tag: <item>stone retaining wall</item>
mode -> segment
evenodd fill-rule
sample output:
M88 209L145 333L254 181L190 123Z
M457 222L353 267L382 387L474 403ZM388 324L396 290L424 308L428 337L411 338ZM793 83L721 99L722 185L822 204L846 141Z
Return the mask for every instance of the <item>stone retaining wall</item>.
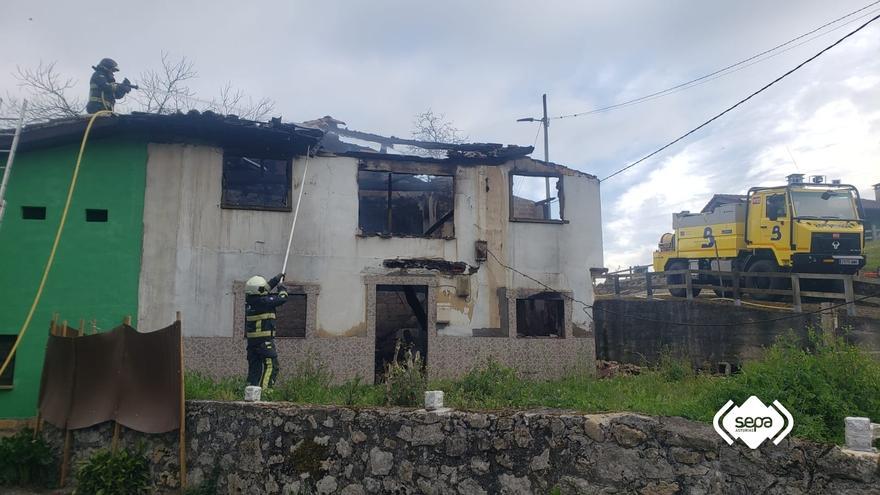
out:
M476 494L547 494L557 486L562 493L718 494L877 493L880 482L877 454L852 454L834 447L787 439L778 446L768 445L753 451L740 444L726 445L709 425L677 418L640 416L628 413L597 415L551 412L483 413L455 412L439 413L396 409L359 409L263 404L189 402L187 415L189 479L192 485L217 475L221 494L304 493L359 495L385 493ZM158 486L170 492L177 488L177 433L147 436L122 429L122 446L144 445ZM109 443L113 428L106 424L73 433L72 448L74 466ZM47 426L45 435L60 451L62 432Z

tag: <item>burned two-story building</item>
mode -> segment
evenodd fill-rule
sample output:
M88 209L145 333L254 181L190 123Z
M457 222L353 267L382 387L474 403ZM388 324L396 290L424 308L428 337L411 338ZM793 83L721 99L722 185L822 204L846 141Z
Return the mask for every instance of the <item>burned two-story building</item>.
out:
M444 145L389 138L345 130L326 118L308 125L250 122L214 115L136 115L99 119L86 150L68 224L35 321L46 322L58 311L61 319L97 321L96 328L109 328L126 314L136 315L141 332L163 327L182 312L187 368L216 376L245 374L243 282L253 275L271 276L281 271L297 200L302 192L286 275L290 299L279 311L277 343L281 368L289 373L304 361L323 365L339 381L359 376L372 382L401 341L424 356L430 376L456 376L489 357L518 369L524 376L547 377L594 369L594 340L590 324L593 296L588 267L602 265L599 181L587 173L529 158L532 148L491 144ZM19 325L45 261L84 127L82 118L32 126L23 132L19 155L9 183L7 215L0 230L0 252L6 260L20 260L0 275L3 289L16 285L15 296L2 300L5 342ZM7 388L38 383L45 329L27 336Z

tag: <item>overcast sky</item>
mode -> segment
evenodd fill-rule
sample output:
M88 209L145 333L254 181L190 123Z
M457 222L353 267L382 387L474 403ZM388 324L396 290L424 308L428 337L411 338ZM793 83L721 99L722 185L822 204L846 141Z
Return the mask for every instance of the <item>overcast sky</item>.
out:
M330 114L358 130L409 136L414 115L429 108L444 114L473 141L536 145L535 158L544 157L537 124L517 123L516 118L541 115L541 92L549 93L550 117L603 107L660 90L711 72L787 41L867 4L870 0L804 1L543 1L455 1L431 2L374 0L369 2L233 1L159 1L115 4L93 1L4 0L0 22L0 41L6 48L0 62L0 93L18 91L12 70L55 60L59 71L77 78L84 97L91 66L103 57L114 57L127 77L158 66L161 52L192 59L200 77L191 85L208 100L228 81L255 97L271 97L284 120L303 121ZM671 212L700 209L713 193L744 193L750 186L780 184L788 173L823 174L858 186L863 195L874 198L870 186L880 180L880 25L879 21L707 128L635 168L602 184L605 262L610 267L649 263L660 234L671 229ZM550 122L550 160L603 177L680 135L801 62L867 20L867 17L730 75L666 97L606 113ZM858 15L877 13L880 3Z

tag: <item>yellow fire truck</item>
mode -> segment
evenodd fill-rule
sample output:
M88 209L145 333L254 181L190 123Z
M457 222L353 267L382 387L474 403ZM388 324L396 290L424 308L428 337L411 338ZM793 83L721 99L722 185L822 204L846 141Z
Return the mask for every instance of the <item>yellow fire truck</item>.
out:
M656 272L689 269L749 272L855 273L865 265L863 215L856 187L836 183L826 184L822 177L814 177L810 183L804 183L802 174L793 174L785 186L751 188L745 196L727 196L717 202L712 201L702 213L673 213L673 233L663 234L653 257L653 267ZM749 287L761 289L786 289L791 282L784 278L754 276L742 279ZM719 285L717 276L703 275L693 278L696 283ZM667 284L674 285L684 284L684 275L668 275ZM672 296L686 297L686 289L671 289ZM754 298L769 299L773 296L753 294ZM699 288L693 288L693 295L699 294ZM725 292L715 289L719 296Z

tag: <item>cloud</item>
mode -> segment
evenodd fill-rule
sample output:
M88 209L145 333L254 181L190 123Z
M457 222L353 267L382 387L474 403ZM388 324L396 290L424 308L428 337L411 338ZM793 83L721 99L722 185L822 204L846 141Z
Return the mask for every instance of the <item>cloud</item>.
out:
M0 21L0 43L9 48L0 62L0 93L18 90L9 73L17 67L58 60L57 69L79 79L78 91L85 96L90 66L103 57L114 57L129 77L158 64L161 51L193 59L200 76L193 86L207 100L227 81L256 98L271 97L286 120L302 121L329 114L358 129L402 136L409 135L413 116L429 108L444 114L475 141L533 144L537 128L516 118L541 115L541 93L548 93L551 116L588 110L647 94L713 71L785 41L865 4L864 0L700 2L642 0L578 2L549 0L538 5L526 0L419 2L380 0L369 2L241 1L187 2L160 0L116 10L99 1L5 0ZM602 185L606 257L609 264L646 264L661 233L669 230L673 210L698 209L715 192L742 192L755 183L776 183L795 170L837 177L864 187L880 180L877 166L880 100L880 27L867 28L762 95L660 155ZM602 177L659 147L765 84L848 31L851 26L720 79L657 100L594 116L551 121L550 159ZM535 156L544 156L540 136Z

